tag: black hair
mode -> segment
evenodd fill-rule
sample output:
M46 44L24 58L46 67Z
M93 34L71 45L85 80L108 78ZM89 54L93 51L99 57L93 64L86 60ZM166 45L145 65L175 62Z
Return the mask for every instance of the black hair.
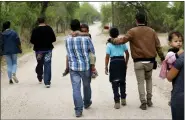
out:
M77 19L75 19L71 21L70 26L72 31L80 30L80 21Z
M39 17L37 20L38 23L41 24L39 23L44 23L45 22L45 18L43 17Z
M3 27L2 32L11 27L9 26L11 25L10 21L7 21L3 23Z
M89 26L86 24L81 24L81 28L87 28L85 29L89 30Z
M145 13L139 12L138 12L135 17L138 23L145 24L147 23L147 18Z
M180 32L176 31L172 31L174 32L169 33L168 37L168 41L171 42L175 34L178 38L181 38L183 42L183 36Z
M119 30L116 28L111 28L109 32L110 37L114 38L118 37L119 33Z

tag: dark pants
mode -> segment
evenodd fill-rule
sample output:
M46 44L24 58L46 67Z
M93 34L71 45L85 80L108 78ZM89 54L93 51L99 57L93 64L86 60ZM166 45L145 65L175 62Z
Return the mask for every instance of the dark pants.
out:
M112 87L114 95L114 101L117 102L115 103L120 102L120 96L121 94L121 99L125 99L126 97L126 65L124 56L119 56L115 57L111 57L109 72L110 72L109 79L109 80L112 84ZM120 90L120 95L119 92L119 88Z
M41 80L43 79L43 75L44 77L44 81L45 85L49 85L51 84L50 80L51 82L51 65L52 51L48 52L38 53L36 53L37 64L36 69L37 77L40 81ZM44 70L43 69L44 66ZM43 74L44 71L44 75Z
M125 99L126 97L126 82L125 81L123 82L118 81L116 82L112 82L112 87L114 95L114 99L115 103L119 103L120 101L120 96L121 94L121 99ZM119 95L119 91L120 89L120 93Z
M184 120L184 92L182 93L178 93L178 94L174 96L172 94L171 104L172 118L172 120Z

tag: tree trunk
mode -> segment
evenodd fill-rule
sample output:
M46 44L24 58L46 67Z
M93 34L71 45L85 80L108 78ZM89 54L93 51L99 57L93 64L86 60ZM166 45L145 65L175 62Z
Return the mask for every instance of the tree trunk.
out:
M58 28L58 21L56 24L56 32L59 33Z
M45 13L49 3L49 1L43 1L41 4L42 8L41 9L40 16L45 18L46 17Z

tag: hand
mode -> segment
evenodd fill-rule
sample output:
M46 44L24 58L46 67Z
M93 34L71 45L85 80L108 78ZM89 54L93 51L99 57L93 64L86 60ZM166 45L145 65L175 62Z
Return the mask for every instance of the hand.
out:
M125 61L126 65L126 69L127 69L128 63L128 61Z
M161 60L161 63L166 59L163 57L159 60Z
M184 51L185 50L181 49L176 53L179 55L183 53Z
M36 60L41 60L43 56L43 54L37 54L36 58L38 59Z
M17 46L19 47L19 49L21 52L22 54L22 49L21 45Z
M77 31L73 32L70 34L74 37L78 36L79 34L79 32Z
M105 74L108 75L108 67L105 67Z

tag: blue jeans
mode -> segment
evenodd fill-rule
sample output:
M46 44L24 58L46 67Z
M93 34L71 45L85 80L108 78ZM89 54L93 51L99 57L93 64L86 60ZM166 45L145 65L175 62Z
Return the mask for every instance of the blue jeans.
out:
M41 80L43 79L43 74L44 72L44 81L45 85L49 85L51 84L50 80L51 82L51 65L52 51L48 51L50 52L36 52L37 65L36 68L37 77L40 81ZM44 71L43 69L44 66Z
M171 103L171 108L172 116L172 120L184 120L184 92L180 92L182 93L178 93L175 95L173 96L172 94Z
M91 76L90 69L86 71L74 71L70 70L70 74L71 80L73 91L73 97L75 108L76 114L78 114L78 113L83 111L83 100L84 102L85 107L87 105L91 102L91 85L90 87L91 80ZM82 101L81 90L81 79L83 83L83 88L84 98Z
M7 70L9 79L12 79L12 74L15 74L17 69L17 54L13 54L11 55L5 55L6 60L7 64Z

